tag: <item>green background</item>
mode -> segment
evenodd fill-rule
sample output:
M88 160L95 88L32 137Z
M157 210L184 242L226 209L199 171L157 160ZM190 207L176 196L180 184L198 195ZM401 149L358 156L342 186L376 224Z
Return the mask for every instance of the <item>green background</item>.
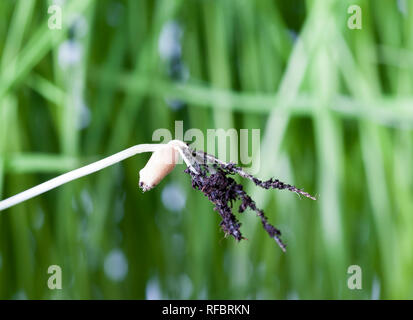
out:
M62 5L63 22L61 31L48 29L50 1L0 0L0 198L6 198L57 175L139 143L151 143L154 130L164 127L174 132L175 121L182 120L185 129L261 129L260 179L278 178L319 196L315 202L286 191L262 190L245 181L244 186L273 223L280 229L288 246L286 254L267 236L254 213L246 212L240 218L246 241L237 242L224 236L218 225L220 220L211 203L198 191L191 189L189 176L182 173L184 166L178 166L157 188L143 195L138 188L138 173L150 155L139 155L103 171L71 183L0 213L0 298L7 299L306 299L389 299L413 297L413 95L413 1L271 1L267 0L183 1L166 0L94 1L89 0L55 1ZM357 3L362 8L362 30L348 29L348 6ZM48 266L59 265L62 269L62 290L48 290ZM349 265L362 267L362 290L350 290L347 286ZM159 47L162 43L176 49L174 61L162 58Z

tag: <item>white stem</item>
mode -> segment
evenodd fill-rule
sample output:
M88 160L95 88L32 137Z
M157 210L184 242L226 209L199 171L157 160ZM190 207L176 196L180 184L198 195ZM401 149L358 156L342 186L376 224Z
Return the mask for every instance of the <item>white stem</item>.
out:
M93 163L61 175L34 187L15 195L0 202L0 211L4 210L10 207L27 200L39 195L73 180L77 179L95 172L117 163L137 154L147 152L154 152L165 146L161 144L140 144L129 148L115 154Z

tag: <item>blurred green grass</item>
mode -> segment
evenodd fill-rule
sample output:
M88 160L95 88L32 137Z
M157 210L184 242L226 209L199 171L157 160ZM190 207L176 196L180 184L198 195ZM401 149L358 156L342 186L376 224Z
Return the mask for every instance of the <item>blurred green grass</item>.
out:
M143 299L148 298L235 299L404 299L413 298L413 176L412 172L413 78L413 3L406 1L304 1L236 0L214 1L144 0L107 1L79 0L63 1L63 30L47 29L49 0L2 0L0 6L0 198L6 198L58 174L139 143L149 143L156 128L166 128L174 132L175 121L184 120L184 129L261 128L260 179L274 176L319 196L315 203L285 192L259 190L246 182L246 187L267 214L271 222L282 230L289 249L285 255L264 232L252 213L241 216L243 234L250 240L237 243L222 236L217 215L202 194L191 189L189 177L179 167L153 191L142 195L138 189L138 173L149 156L141 155L0 213L0 299ZM179 60L166 61L159 56L160 34L177 29L182 52ZM56 264L63 268L63 290L48 290L48 266ZM362 30L347 29L347 7L355 3L362 7ZM363 272L363 290L347 289L348 266L360 265ZM182 199L184 206L174 211L165 198Z

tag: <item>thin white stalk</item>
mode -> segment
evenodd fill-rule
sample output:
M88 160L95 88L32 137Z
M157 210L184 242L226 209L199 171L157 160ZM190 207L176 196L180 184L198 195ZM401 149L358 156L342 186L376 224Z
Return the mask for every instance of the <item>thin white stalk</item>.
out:
M122 161L137 154L147 152L154 152L165 146L162 144L139 144L112 155L103 159L82 167L61 175L34 187L20 193L4 200L0 201L0 211L4 210L15 205L39 195L76 179L83 177Z
M196 174L198 174L197 170L195 169L193 164L197 161L196 160L189 150L190 150L188 146L183 142L179 140L173 140L168 143L170 144L175 147L175 148L180 154L182 158L190 170L194 172Z

